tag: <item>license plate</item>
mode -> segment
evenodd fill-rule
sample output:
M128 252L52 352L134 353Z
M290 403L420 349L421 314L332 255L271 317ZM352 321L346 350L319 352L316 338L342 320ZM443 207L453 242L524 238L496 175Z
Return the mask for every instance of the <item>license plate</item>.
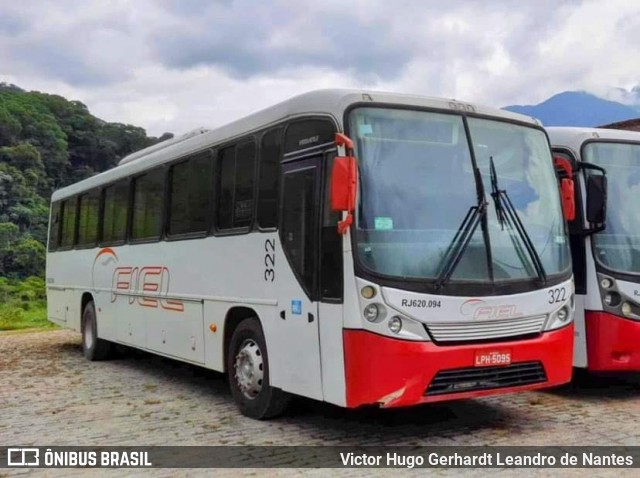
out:
M504 349L502 350L490 350L476 351L475 354L474 366L478 367L495 366L505 366L511 364L511 349Z

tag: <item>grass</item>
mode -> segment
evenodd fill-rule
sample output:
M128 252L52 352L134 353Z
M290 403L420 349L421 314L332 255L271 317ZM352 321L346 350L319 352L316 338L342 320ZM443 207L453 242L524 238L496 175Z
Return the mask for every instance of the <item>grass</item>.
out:
M52 329L58 327L47 320L47 315L46 306L39 305L28 310L12 305L0 305L0 331L21 330L39 328Z
M0 331L9 331L37 329L50 329L58 327L47 320L46 295L44 277L30 277L22 280L0 277Z

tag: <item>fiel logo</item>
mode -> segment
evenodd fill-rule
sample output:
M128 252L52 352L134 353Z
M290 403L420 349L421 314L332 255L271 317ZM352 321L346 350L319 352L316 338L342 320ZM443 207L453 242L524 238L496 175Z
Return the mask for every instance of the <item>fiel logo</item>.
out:
M7 466L12 467L28 467L39 466L39 448L8 448L7 453Z
M95 292L102 290L111 290L111 303L119 299L128 301L129 305L137 304L144 307L157 308L175 312L184 312L184 304L182 300L168 298L170 290L171 276L169 268L161 265L148 266L120 265L120 261L115 251L109 247L99 250L94 260L92 275L93 288Z
M486 305L485 301L481 299L469 299L461 304L460 309L460 313L464 316L470 316L475 320L496 320L520 317L523 315L517 308L516 304L502 304L494 306L490 305Z

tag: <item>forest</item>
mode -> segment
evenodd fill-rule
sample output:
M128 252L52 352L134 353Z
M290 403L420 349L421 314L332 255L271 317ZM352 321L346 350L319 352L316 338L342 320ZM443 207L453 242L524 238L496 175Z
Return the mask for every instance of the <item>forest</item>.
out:
M0 330L32 326L43 321L46 305L44 283L47 232L50 198L53 191L113 167L125 155L172 137L170 132L158 137L149 137L143 128L127 124L106 122L92 115L83 103L58 96L34 91L26 91L15 85L0 82Z

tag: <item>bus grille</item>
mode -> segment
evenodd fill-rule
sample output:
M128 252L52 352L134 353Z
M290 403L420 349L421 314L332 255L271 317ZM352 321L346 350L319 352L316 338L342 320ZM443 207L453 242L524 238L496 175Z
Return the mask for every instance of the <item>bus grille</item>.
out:
M502 367L479 367L439 371L425 392L426 396L483 390L526 385L545 382L547 378L541 362L524 362Z
M542 316L526 317L497 321L475 322L439 323L431 323L426 325L428 331L435 342L456 342L481 340L537 334L541 332L547 316Z

